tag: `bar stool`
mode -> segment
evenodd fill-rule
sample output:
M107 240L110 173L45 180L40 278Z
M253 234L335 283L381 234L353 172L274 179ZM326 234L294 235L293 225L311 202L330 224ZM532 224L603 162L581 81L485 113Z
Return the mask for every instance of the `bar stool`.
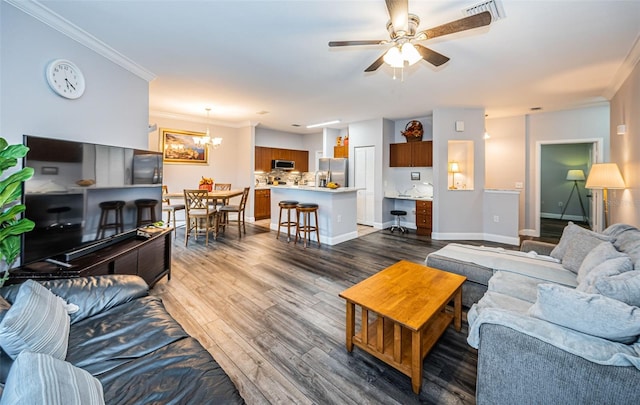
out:
M401 225L400 219L402 215L403 216L407 215L407 212L403 210L391 210L390 214L396 216L396 224L391 227L390 230L392 234L396 229L400 231L404 234L408 232L407 228Z
M125 205L125 201L116 200L118 201L106 201L99 203L99 205L101 212L98 229L96 236L96 239L101 239L104 235L106 230L110 229L114 229L116 234L124 231L123 220L123 208ZM114 212L114 222L109 222L109 216L110 212Z
M60 221L60 214L70 211L72 207L66 206L61 206L59 207L53 207L46 210L46 212L52 214L56 214L56 219L54 223L46 227L47 230L58 229L64 229L72 224L65 224Z
M318 223L318 204L312 203L300 203L296 205L297 215L297 229L295 243L297 243L299 234L302 230L304 240L303 245L306 249L307 241L311 242L311 233L315 231L318 244L320 246ZM315 225L311 225L311 213L315 213ZM300 226L300 214L303 218L303 224Z
M158 203L158 200L152 199L138 199L134 201L137 208L137 220L136 227L148 224L157 222L156 216L156 212L155 208ZM148 213L148 219L143 219L145 213L145 209Z
M280 211L279 212L278 226L278 230L276 238L278 239L280 234L281 226L287 226L287 242L289 243L291 239L290 231L292 226L297 228L298 224L296 221L292 221L291 214L291 210L295 210L297 205L298 205L298 201L288 200L284 200L279 202ZM282 213L285 209L287 214L287 220L282 222ZM297 211L295 215L297 219Z

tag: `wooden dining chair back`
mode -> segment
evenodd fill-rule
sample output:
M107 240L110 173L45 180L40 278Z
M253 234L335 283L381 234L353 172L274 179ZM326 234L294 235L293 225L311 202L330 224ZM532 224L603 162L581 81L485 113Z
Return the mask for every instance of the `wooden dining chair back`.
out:
M167 215L167 221L166 226L169 227L170 223L173 222L173 227L174 233L176 228L176 212L179 211L185 210L185 204L171 204L169 197L165 197L168 193L168 188L165 184L162 187L162 192L163 196L162 201L162 209L163 215L166 211Z
M231 190L232 183L215 183L214 186L213 190L223 191L227 191ZM218 209L225 205L229 205L229 199L224 198L218 201L216 209Z
M245 216L245 210L250 188L245 186L239 205L225 205L219 209L219 212L224 215L225 220L223 229L225 229L227 224L230 222L228 215L230 213L237 213L238 233L240 238L243 230L246 235Z
M198 233L202 233L204 227L205 239L205 245L208 245L209 232L214 230L214 238L217 232L217 214L215 210L210 208L208 204L208 190L194 189L191 190L185 189L184 194L186 213L185 242L186 247L188 244L188 239L192 230L196 231L193 237L197 240Z

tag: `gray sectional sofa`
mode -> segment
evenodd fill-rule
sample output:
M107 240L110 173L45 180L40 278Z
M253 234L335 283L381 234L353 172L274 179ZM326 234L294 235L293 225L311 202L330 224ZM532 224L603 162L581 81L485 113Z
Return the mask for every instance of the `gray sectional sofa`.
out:
M545 404L564 402L586 404L632 404L640 400L640 229L624 224L613 225L599 234L569 223L557 245L526 240L518 251L453 244L431 254L426 259L427 265L467 276L468 281L463 287L463 303L468 306L469 344L478 349L478 371L476 395L478 404Z

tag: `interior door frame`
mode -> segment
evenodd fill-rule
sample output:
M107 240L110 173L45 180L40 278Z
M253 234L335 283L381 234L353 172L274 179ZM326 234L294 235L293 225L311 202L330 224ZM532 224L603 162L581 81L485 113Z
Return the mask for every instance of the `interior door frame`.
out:
M536 177L535 181L536 193L534 213L535 217L535 229L536 237L540 237L541 225L541 163L542 145L578 144L593 144L591 160L592 158L592 164L603 162L604 157L603 147L604 143L604 138L584 138L582 139L548 140L536 142ZM595 192L597 190L592 190L592 198L591 211L590 215L592 219L592 228L597 230L602 228L602 217L596 213L601 212L602 206L602 197L601 193Z

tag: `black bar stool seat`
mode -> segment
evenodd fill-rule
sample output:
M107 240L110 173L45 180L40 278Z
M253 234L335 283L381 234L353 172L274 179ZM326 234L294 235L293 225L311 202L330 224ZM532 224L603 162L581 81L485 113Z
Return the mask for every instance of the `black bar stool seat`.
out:
M403 210L393 210L389 212L393 215L396 216L396 224L391 227L390 230L392 234L395 230L400 230L403 234L408 232L407 228L401 225L401 221L400 220L402 216L406 216L407 212Z
M136 227L157 222L156 215L156 207L158 203L158 200L152 199L138 199L134 201L137 208L137 218Z
M105 236L105 231L111 229L115 230L115 233L122 233L124 229L123 220L123 208L125 205L125 201L117 200L113 201L106 201L99 203L99 205L101 212L96 239L99 239ZM113 222L109 222L109 215L112 211L115 217Z

